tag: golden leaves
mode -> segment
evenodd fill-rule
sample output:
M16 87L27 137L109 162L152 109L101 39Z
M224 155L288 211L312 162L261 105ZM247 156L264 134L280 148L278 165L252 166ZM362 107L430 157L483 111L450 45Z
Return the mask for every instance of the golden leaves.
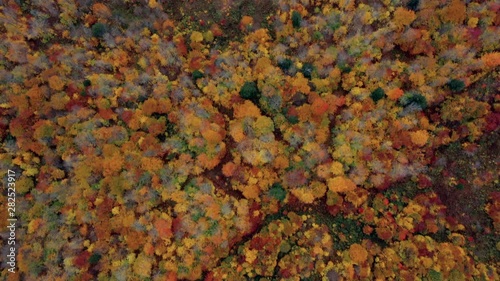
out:
M466 6L464 2L459 0L452 0L450 4L443 9L441 11L441 18L445 21L451 22L453 23L460 24L465 20L466 16Z
M243 126L244 125L240 122L233 122L231 125L229 133L231 136L237 143L243 141L246 137L244 133Z
M282 155L279 155L275 158L274 163L274 167L277 169L285 169L289 167L289 160L286 156Z
M148 6L153 9L161 7L161 5L155 0L148 0Z
M334 192L345 192L352 191L356 188L356 184L349 179L343 176L336 176L336 177L328 179L328 181L327 179L329 191L330 190Z
M398 7L395 11L393 20L398 30L402 30L406 27L410 25L416 18L415 12L406 9L402 7Z
M28 234L32 234L33 233L37 230L39 229L43 222L43 219L41 218L37 218L32 220L28 223L28 229L27 227L28 233Z
M118 68L120 67L124 67L128 65L129 61L130 58L128 53L126 51L119 49L115 49L112 54L112 62L113 66Z
M234 107L234 118L253 117L259 117L261 114L260 110L255 104L248 100L244 100L243 104L235 104Z
M315 202L313 201L324 196L326 192L327 188L325 184L321 182L317 181L313 181L307 186L303 187L295 188L291 190L291 193L296 197L302 202L308 204Z
M101 3L97 3L92 5L92 11L97 17L104 18L108 18L112 16L111 11L105 4Z
M496 67L500 65L500 52L491 52L493 53L488 53L483 55L481 58L482 62L488 67L492 68Z
M144 254L121 255L124 251L103 251L106 261L113 260L113 269L128 265L127 272L147 279L158 268L157 280L200 279L202 269L207 272L207 279L218 279L216 261L227 256L231 264L223 269L228 279L254 278L257 271L247 264L260 264L261 251L244 245L238 259L232 254L241 239L262 224L262 220L295 202L302 204L319 203L327 190L327 209L348 221L363 220L359 226L367 236L374 233L389 243L353 242L349 236L337 237L348 249L334 258L329 236L321 235L329 232L302 231L300 225L309 218L289 213L263 232L257 245L273 244L274 250L282 246L282 254L276 278L289 279L323 270L325 261L347 261L328 265L328 273L342 272L350 279L389 279L398 270L411 280L421 278L422 269L440 268L444 278L453 279L447 270L453 266L453 261L440 262L437 248L447 246L443 253L467 256L459 248L437 243L413 241L424 255L411 263L402 258L399 241L410 240L421 231L433 233L443 229L444 216L432 214L438 203L400 205L401 198L391 198L376 210L371 208L373 187L386 188L401 175L415 176L416 168L428 164L421 150L431 153L437 145L433 137L452 139L482 135L492 109L472 99L460 97L448 104L448 91L443 87L456 70L468 86L500 64L500 52L484 53L494 49L494 10L480 3L466 11L464 3L455 0L439 12L435 2L422 2L417 12L391 5L388 0L376 10L366 4L340 0L339 9L317 6L328 14L307 14L307 8L297 3L276 14L286 24L274 26L276 34L263 29L251 31L258 18L242 17L240 27L248 34L241 44L234 42L219 50L220 40L210 44L217 35L227 42L227 23L203 27L199 31L187 30L165 17L152 19L155 32L130 28L125 35L115 24L109 4L92 4L91 15L84 19L89 26L98 21L109 24L117 46L107 48L111 38L77 39L79 48L51 43L51 38L37 37L36 22L10 20L8 14L0 15L5 22L17 22L22 30L31 22L30 36L46 42L47 48L32 50L25 37L13 34L14 24L9 23L5 53L10 84L0 105L11 122L3 138L10 132L21 152L30 149L36 153L55 151L67 165L70 172L37 163L28 164L17 156L11 162L24 170L19 189L29 200L36 176L38 184L51 187L39 191L55 193L62 186L76 187L63 211L68 220L82 221L87 211L70 209L90 198L99 209L98 215L116 214L111 221L81 226L81 236L88 236L92 226L99 241L107 239L112 232L120 234L127 251L143 250ZM419 91L434 104L445 101L437 117L412 112L403 118L397 102L410 87ZM238 96L237 89L246 81L256 81L262 93L261 101L253 103ZM165 214L157 217L158 210L149 208L151 190L159 191L166 205ZM464 124L463 135L449 129L439 131L440 122L474 119ZM388 97L375 105L364 90L383 86ZM267 201L271 185L285 182L284 189L277 188L286 199ZM302 13L301 29L293 29L289 13L294 10ZM300 71L307 61L315 66L314 78L308 80ZM498 205L493 200L486 209L498 227ZM44 225L44 221L31 220L27 227L28 236ZM134 209L124 203L124 190L140 205ZM389 19L392 10L395 25L362 26ZM467 244L466 238L449 235L456 247ZM372 277L366 266L376 254L378 258ZM192 69L202 71L205 77L192 83ZM289 68L276 67L279 59L292 58ZM244 199L237 199L225 188L234 188L242 192ZM140 215L139 223L145 225L150 237L134 228ZM312 219L304 227L320 228L326 226ZM395 57L394 47L411 56ZM72 82L73 73L90 81ZM437 13L444 22L456 23L441 28ZM159 8L159 1L150 0L149 8ZM306 94L298 101L291 98L297 93ZM101 209L110 196L117 199ZM93 50L98 41L103 47L102 51ZM156 265L154 254L165 261ZM62 17L63 22L72 20L72 15ZM224 143L227 129L232 138ZM293 241L280 240L282 233ZM185 237L171 240L175 233ZM460 266L470 263L460 259Z
M66 105L70 100L70 99L67 94L63 92L58 92L60 93L53 94L50 99L50 104L52 108L57 110L61 110L65 109Z
M186 129L186 133L188 133L190 134L191 132L199 130L202 124L203 124L203 120L199 117L195 115L192 113L188 113L184 118L185 125Z
M351 202L355 207L359 207L367 201L368 197L368 191L362 188L356 188L355 190L347 192L345 197L346 201Z
M343 175L344 173L343 164L337 161L335 161L331 163L331 172L335 175Z
M197 166L192 170L192 173L196 175L200 174L203 170L204 169L212 169L216 166L217 166L220 161L218 158L207 155L207 153L202 153L196 157L197 162Z
M270 75L273 70L273 67L271 61L268 57L262 57L258 59L254 69L255 76L259 77L260 75L260 78L264 79L267 77L266 76Z
M56 75L52 75L54 76L49 77L48 81L49 83L49 87L54 90L59 91L63 89L65 85L65 84L62 79L58 76Z
M332 177L332 175L336 176L340 176L344 174L343 165L343 164L337 161L332 161L334 162L322 164L317 166L316 172L319 177L325 179Z
M427 130L417 130L419 131L411 132L410 133L411 142L418 146L424 146L427 142L429 138L429 134L428 134Z
M203 34L201 32L195 31L193 32L192 32L190 36L190 40L193 42L199 43L203 41Z
M24 194L31 190L33 187L34 189L34 183L32 178L28 176L23 176L17 181L16 188L16 192L18 192L20 194Z
M219 205L215 203L211 203L213 204L208 205L206 209L206 216L209 218L213 219L213 220L221 218L220 217L220 212L221 210Z
M246 199L255 199L259 197L260 190L259 186L255 185L245 185L241 187L241 190Z
M310 88L308 84L308 79L303 76L302 73L298 73L292 80L291 83L295 91L300 92L304 93L302 94L307 94L310 92Z
M252 26L253 22L253 18L245 15L246 16L243 16L240 22L240 30L242 30L242 31Z
M205 129L201 131L201 133L202 137L207 141L208 145L213 146L222 142L223 138L223 136L217 132L211 129Z
M160 159L156 157L143 157L141 160L141 168L146 171L152 172L156 172L163 168L163 161Z
M308 204L313 203L315 198L314 194L313 194L312 190L307 189L303 188L295 188L290 192L302 202Z
M135 261L133 265L133 269L134 273L142 277L149 277L151 274L152 264L153 260L149 257L142 253L138 255L138 256L135 260Z
M366 261L368 257L368 253L367 251L362 245L355 243L349 248L349 255L351 259L355 262L359 264L364 262Z
M274 124L271 118L270 118L266 116L260 116L255 120L254 125L256 132L259 136L262 135L266 134L271 133L274 131Z
M51 121L46 120L42 120L40 121L39 121L33 125L32 129L34 129L33 138L38 139L46 138L50 138L54 137L55 132L55 128L53 122Z
M115 175L123 168L124 160L122 156L118 154L113 155L113 156L103 159L101 163L103 171L103 175L106 177L107 176Z
M425 81L425 76L420 72L414 72L410 74L409 78L411 82L412 82L415 87L418 87L424 85Z
M271 38L269 34L267 29L264 28L261 28L251 33L247 38L247 40L253 41L262 44L270 40Z

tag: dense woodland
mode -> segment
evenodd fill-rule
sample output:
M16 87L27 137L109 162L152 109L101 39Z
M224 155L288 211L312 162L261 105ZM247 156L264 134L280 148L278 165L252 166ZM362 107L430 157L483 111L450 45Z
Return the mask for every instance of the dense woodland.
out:
M500 5L497 1L419 0L290 0L176 1L4 0L0 10L0 166L3 174L9 169L16 171L17 273L13 274L2 268L1 280L447 280L499 280L500 216L498 137L500 121L499 69L500 61ZM0 227L7 229L6 194L1 195Z

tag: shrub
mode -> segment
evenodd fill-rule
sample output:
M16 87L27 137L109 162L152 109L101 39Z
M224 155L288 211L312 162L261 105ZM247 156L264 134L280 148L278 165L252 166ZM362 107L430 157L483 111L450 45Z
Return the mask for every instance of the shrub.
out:
M404 107L413 106L417 106L421 109L423 109L427 108L427 103L426 98L422 95L418 93L412 92L408 92L401 97L400 101L401 105L406 106Z
M294 28L299 28L301 24L302 18L301 14L299 12L295 11L293 11L292 14L292 24Z
M465 87L465 83L463 81L456 79L451 79L447 84L448 88L449 87L452 92L458 92L462 91Z
M407 8L410 10L417 11L418 9L418 5L419 7L420 1L418 0L410 0L407 4Z
M314 70L314 68L313 64L309 63L304 63L301 69L302 74L307 78L310 79L312 78L312 74Z
M245 83L240 90L239 94L241 98L249 100L256 102L260 97L260 93L257 86L255 82L245 82Z
M287 71L292 66L293 62L289 59L285 59L278 61L278 67L283 71Z
M343 64L338 64L337 66L343 74L344 73L348 73L352 71L352 68L346 63L341 63Z
M375 102L376 102L381 99L385 97L386 95L383 89L379 87L380 88L375 89L370 95L370 98Z
M84 87L88 87L91 86L91 81L89 79L85 79L83 82Z
M420 106L421 109L423 109L427 108L427 103L426 99L423 95L419 94L416 94L411 97L411 102L416 104Z
M98 263L101 258L101 255L97 253L95 253L91 255L89 259L89 263L92 265L94 265Z
M313 39L317 41L320 41L324 39L323 34L319 31L315 31L313 34Z
M275 182L269 190L269 195L274 198L280 201L283 201L286 197L286 192L281 185L282 184L276 183Z
M299 122L299 120L297 116L293 115L287 115L286 117L288 122L292 124L298 124Z
M192 72L192 78L195 82L198 78L199 79L204 77L204 75L201 71L197 70L196 70Z
M92 27L92 35L97 38L102 38L104 34L104 33L108 32L106 30L106 26L102 23L95 23Z

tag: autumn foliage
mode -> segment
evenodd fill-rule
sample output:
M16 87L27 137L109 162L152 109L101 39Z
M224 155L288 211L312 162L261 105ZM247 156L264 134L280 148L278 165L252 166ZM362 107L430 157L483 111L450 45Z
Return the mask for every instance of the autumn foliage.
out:
M56 1L8 1L0 7L0 136L1 142L0 167L17 171L18 241L18 277L2 271L1 278L12 280L114 280L499 280L498 262L477 258L471 227L451 216L428 166L447 164L435 157L441 149L458 143L470 154L483 135L497 132L500 124L498 81L481 87L483 81L498 80L500 5L494 1L239 1L202 1L208 10L190 15L184 13L195 1L101 1L60 0ZM493 247L499 249L499 194L491 191L477 210L491 221L487 235L495 233ZM465 188L498 184L498 173L472 180ZM272 7L272 14L247 14L252 9ZM454 187L470 182L448 176ZM234 38L227 38L228 28L236 29ZM170 11L174 9L183 16L181 21ZM2 212L0 225L5 228L6 218Z

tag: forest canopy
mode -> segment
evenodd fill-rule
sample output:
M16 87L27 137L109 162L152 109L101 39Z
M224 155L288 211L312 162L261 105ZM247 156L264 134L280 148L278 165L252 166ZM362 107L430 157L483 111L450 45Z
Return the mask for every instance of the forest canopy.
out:
M500 6L496 1L402 0L356 1L352 0L118 1L26 1L8 0L0 6L0 168L16 171L17 274L2 269L2 280L272 280L499 280L498 265L500 214L498 183L498 133L500 122L499 70L500 60ZM0 226L6 230L8 215L1 211Z

